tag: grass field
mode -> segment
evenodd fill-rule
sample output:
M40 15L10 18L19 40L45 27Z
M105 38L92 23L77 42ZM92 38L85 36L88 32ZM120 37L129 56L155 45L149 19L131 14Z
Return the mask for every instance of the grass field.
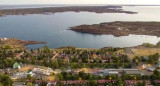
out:
M152 55L156 53L159 53L160 55L160 48L143 48L145 49L141 48L139 49L131 49L131 50L135 56L147 56Z

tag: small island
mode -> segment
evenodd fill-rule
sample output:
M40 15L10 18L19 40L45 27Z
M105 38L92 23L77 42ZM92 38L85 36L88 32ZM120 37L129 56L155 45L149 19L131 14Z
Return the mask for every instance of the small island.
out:
M134 14L137 12L127 11L123 10L122 6L69 6L65 7L53 7L37 8L32 8L16 9L6 9L0 10L0 16L13 15L20 15L35 14L45 14L52 13L63 12L67 12L71 11L75 12L79 12L83 11L88 12L103 13L125 13L130 14Z
M115 21L117 22L104 23L89 25L82 25L73 27L72 26L70 30L76 31L77 32L88 33L93 34L97 34L101 35L102 34L113 35L118 37L119 36L128 36L130 34L141 35L145 35L160 36L160 22L129 22Z

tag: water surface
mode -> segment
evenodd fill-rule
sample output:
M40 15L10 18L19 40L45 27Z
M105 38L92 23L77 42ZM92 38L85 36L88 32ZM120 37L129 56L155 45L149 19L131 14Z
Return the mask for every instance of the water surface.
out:
M126 10L139 12L138 14L134 14L116 13L100 13L102 14L87 12L68 12L58 13L46 15L42 14L22 15L14 15L2 17L0 17L0 37L4 37L17 38L23 40L25 40L46 41L48 46L51 48L56 48L64 46L74 46L82 48L99 48L111 46L114 47L129 47L139 45L143 43L149 43L156 44L159 40L160 42L160 38L155 36L139 35L134 35L132 34L128 36L115 37L112 35L96 35L80 33L69 30L66 30L70 27L79 25L84 24L96 24L104 22L123 21L160 21L160 16L159 18L160 12L160 7L154 6L124 6L123 8ZM44 45L31 45L30 44L29 49L33 48L34 49L42 47Z

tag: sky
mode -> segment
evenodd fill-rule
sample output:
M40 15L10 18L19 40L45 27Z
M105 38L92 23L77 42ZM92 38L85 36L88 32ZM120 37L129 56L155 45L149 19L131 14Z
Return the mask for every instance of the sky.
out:
M0 0L0 5L7 5L12 4L10 5L21 4L19 5L24 4L142 4L146 5L144 4L151 5L160 5L160 0Z

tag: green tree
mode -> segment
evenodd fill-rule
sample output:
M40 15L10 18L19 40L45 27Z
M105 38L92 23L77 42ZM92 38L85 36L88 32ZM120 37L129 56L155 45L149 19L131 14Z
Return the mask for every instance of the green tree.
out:
M27 86L35 86L33 84L29 82L28 84L27 82Z
M38 86L47 86L47 82L43 82Z
M50 51L50 50L46 44L43 48L44 52L45 53L49 53Z
M10 77L7 75L0 75L0 80L1 84L5 85L6 86L11 86L12 85L12 81Z
M97 86L97 84L96 80L90 80L89 82L89 86Z
M27 77L28 80L32 80L32 78L31 74L28 74Z
M93 75L92 74L88 74L88 79L91 80L93 79Z
M4 86L1 82L0 85L0 86Z
M53 68L55 69L59 68L58 62L56 60L53 64Z
M121 78L119 78L118 81L117 86L124 86L123 82Z
M59 80L63 80L64 79L62 74L60 74L62 73L58 74L58 78Z
M11 45L5 45L5 49L11 49Z

